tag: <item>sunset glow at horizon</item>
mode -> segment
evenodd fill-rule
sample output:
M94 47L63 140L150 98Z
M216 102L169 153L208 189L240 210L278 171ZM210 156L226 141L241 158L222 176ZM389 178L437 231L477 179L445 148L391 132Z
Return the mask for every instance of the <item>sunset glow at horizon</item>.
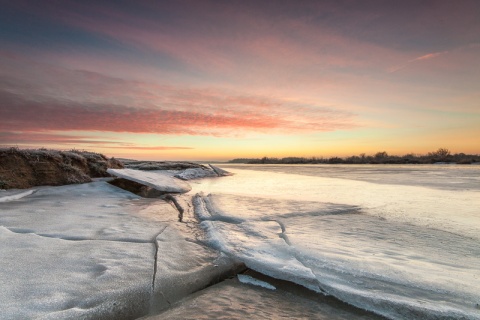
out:
M122 158L161 160L228 160L233 158L346 156L385 151L390 154L425 153L443 147L455 152L480 154L480 2L476 1L251 1L52 1L19 1L3 3L0 17L0 147L16 146L23 148L82 149Z

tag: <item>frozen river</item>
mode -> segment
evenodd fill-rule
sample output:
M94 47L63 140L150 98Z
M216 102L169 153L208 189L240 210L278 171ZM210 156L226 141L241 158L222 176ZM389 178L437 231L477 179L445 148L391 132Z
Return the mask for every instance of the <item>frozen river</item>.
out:
M183 223L178 222L178 208L160 199L141 197L101 181L86 184L3 191L0 195L0 281L0 319L71 319L84 318L107 319L131 319L164 311L153 319L197 319L200 311L203 318L216 318L221 314L231 319L269 318L372 319L373 315L331 300L331 296L355 306L392 319L480 319L480 166L435 165L431 166L350 166L221 165L234 176L190 180L191 191L176 198L185 210ZM260 287L252 287L258 280L243 275L214 286L210 285L243 269L242 263L267 279ZM170 181L175 173L162 171L163 179ZM152 176L137 170L129 175Z
M201 194L194 201L196 210L208 232L210 245L242 260L252 269L277 278L295 282L313 290L330 294L346 302L394 319L428 318L435 319L480 319L480 167L447 165L417 166L349 166L317 165L308 166L266 165L225 165L221 167L236 174L230 177L192 181L192 194Z

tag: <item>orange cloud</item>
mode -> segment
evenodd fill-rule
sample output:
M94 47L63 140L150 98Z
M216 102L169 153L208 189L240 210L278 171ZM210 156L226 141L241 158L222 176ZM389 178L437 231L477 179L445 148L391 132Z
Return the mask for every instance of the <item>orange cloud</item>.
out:
M298 101L266 96L242 94L219 89L203 89L187 87L159 85L151 82L127 80L107 76L99 73L83 71L74 71L40 63L27 62L21 57L9 58L4 54L0 64L0 125L4 131L100 131L190 135L237 136L250 132L287 133L330 131L355 127L354 115L348 112L336 110L332 108Z

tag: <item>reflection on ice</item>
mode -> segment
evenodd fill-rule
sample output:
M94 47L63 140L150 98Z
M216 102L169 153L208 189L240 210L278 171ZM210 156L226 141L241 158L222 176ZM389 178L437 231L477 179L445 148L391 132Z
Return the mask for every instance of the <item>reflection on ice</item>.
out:
M468 236L480 240L480 215L478 211L480 207L480 183L469 184L469 189L447 190L423 186L418 182L414 185L387 184L390 178L388 174L384 175L380 184L343 178L319 177L294 174L297 170L305 170L300 166L290 166L289 174L227 168L236 175L217 179L206 179L192 184L193 192L230 194L252 196L264 198L309 201L338 204L362 208L363 213L384 218L389 220L413 224L429 228L433 228ZM473 172L474 176L480 175L480 167L477 173ZM410 178L405 181L413 180Z
M244 262L248 267L276 278L295 282L313 290L326 292L359 307L368 309L394 319L417 318L427 319L450 318L480 319L480 315L476 306L480 300L478 278L480 271L480 250L478 246L480 218L476 208L480 207L479 191L434 189L420 186L375 184L369 182L244 170L235 170L236 176L195 184L194 189L213 193L208 196L198 196L194 203L203 227L208 231L210 244Z

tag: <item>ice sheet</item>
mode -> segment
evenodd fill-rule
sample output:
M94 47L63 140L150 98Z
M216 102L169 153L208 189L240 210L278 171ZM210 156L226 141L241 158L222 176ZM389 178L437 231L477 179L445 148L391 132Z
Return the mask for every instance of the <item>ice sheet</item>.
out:
M172 175L157 171L156 172L148 171L143 171L131 169L107 169L107 172L112 175L122 178L140 183L151 187L155 189L163 192L174 193L184 193L190 191L191 189L190 185L184 181L171 177Z
M245 262L252 269L279 279L292 281L314 290L316 286L321 290L359 307L368 309L394 319L414 318L435 319L443 317L452 318L480 319L477 304L480 299L477 277L480 272L480 252L477 239L466 236L366 214L362 207L328 203L225 194L198 196L194 202L197 213L210 236L210 243L215 247Z
M446 190L462 190L466 189L475 190L480 190L480 166L476 165L456 165L452 164L444 165L394 165L390 164L386 165L371 165L367 164L355 165L329 164L307 165L252 165L222 164L222 167L228 170L237 169L279 173L293 174L307 176L361 181L379 184L390 184L412 186L418 186Z
M148 307L153 277L154 245L150 243L138 243L111 241L70 241L43 237L33 234L18 234L0 226L0 281L2 289L0 293L0 319L28 319L45 317L51 319L106 318L126 319L141 316Z
M147 242L153 242L161 228L167 223L177 221L178 211L169 204L159 199L145 199L111 185L103 181L86 184L39 188L36 193L24 198L11 202L0 203L0 224L16 232L23 233L36 233L44 236L75 240L109 240Z
M261 221L236 223L211 220L205 220L201 222L201 226L207 230L208 236L207 241L213 247L245 263L247 267L267 275L280 279L298 283L314 291L321 292L315 277L311 270L296 259L294 250L282 236L282 225L275 221ZM196 210L197 214L207 207L200 205L204 201L202 197L196 197L195 202Z
M153 312L167 308L173 303L181 299L190 294L206 287L217 279L225 278L228 275L232 276L235 269L241 267L239 263L233 260L225 255L202 244L197 242L195 238L188 238L185 236L191 235L191 230L184 224L173 224L166 227L159 235L156 240L158 251L153 301L154 301L150 311Z
M190 196L177 197L185 208L184 223L178 223L178 211L174 206L160 199L145 199L111 185L104 181L85 184L56 187L39 187L34 194L27 190L28 196L0 204L0 281L2 288L0 295L0 319L24 318L67 319L133 319L151 311L160 310L190 293L199 290L235 270L239 263L199 242L202 234L189 209Z
M469 187L454 189L433 188L428 185L422 186L420 181L413 185L388 184L390 177L389 173L376 174L378 180L382 180L382 184L355 180L293 174L298 170L306 170L301 166L290 166L289 174L248 170L230 169L235 175L218 179L204 179L193 185L192 192L231 194L271 198L282 200L312 201L326 203L332 203L361 208L363 213L400 222L413 224L424 227L433 228L468 236L480 240L480 215L478 209L480 205L480 183L467 182L471 179L463 175L458 177L456 181ZM400 178L398 172L395 176L397 180L408 181L414 180L414 177ZM470 170L474 177L480 172L480 167L476 166L477 171ZM442 168L436 170L430 169L430 175L436 175ZM455 180L452 174L449 180ZM434 183L429 180L429 184Z

